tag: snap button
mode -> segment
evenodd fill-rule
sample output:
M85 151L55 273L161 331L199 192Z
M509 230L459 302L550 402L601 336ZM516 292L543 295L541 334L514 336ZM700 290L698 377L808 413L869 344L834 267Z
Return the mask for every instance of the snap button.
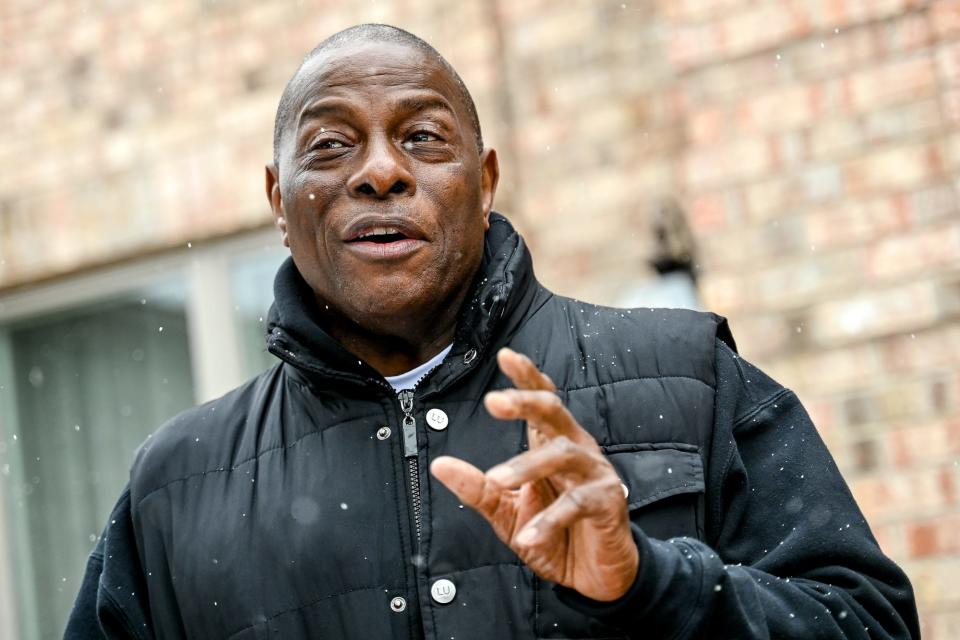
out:
M382 426L384 427L379 428L376 433L376 437L380 440L385 440L390 437L391 433L391 429L386 426Z
M398 613L403 612L406 608L406 600L402 597L398 596L391 599L390 606L391 610Z
M629 489L625 483L621 483L622 490L625 498L627 498L629 494Z
M477 357L477 353L476 349L471 348L464 354L463 359L463 364L469 364Z
M448 425L448 416L444 411L435 408L429 410L426 415L426 419L428 426L435 430L439 431L445 429Z
M447 579L440 579L435 581L431 587L431 595L434 601L440 604L448 604L455 598L456 592L456 588L453 582Z

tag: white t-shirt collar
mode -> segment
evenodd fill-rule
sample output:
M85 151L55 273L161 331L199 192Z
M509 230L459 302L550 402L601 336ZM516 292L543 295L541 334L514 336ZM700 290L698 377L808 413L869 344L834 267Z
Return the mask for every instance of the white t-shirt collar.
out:
M446 356L451 351L452 343L428 361L404 373L393 376L385 376L386 381L398 392L402 390L415 388L418 382L441 363Z

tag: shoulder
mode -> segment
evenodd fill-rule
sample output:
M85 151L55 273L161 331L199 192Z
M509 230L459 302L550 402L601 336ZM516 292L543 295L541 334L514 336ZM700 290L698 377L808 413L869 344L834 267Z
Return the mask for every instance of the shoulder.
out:
M749 419L779 398L787 396L795 398L794 394L755 365L744 358L724 342L716 340L716 368L718 383L718 406L723 407L733 425L738 425Z
M135 455L130 474L130 490L132 503L136 505L144 496L174 481L230 465L233 461L254 455L257 442L256 432L264 427L262 417L268 413L268 407L278 399L277 389L284 383L283 365L278 364L218 398L186 410L170 419L147 438Z
M561 296L553 296L530 320L517 336L521 348L548 370L567 372L560 377L572 380L578 377L575 370L591 371L597 381L650 377L669 377L692 378L711 386L715 386L715 353L717 340L734 350L735 345L725 319L717 314L683 309L649 308L618 308L588 303Z
M663 342L673 342L686 336L699 341L704 340L708 348L712 349L714 338L719 338L732 348L736 348L724 317L713 313L686 309L647 307L621 308L590 303L554 294L545 306L546 316L561 315L569 320L571 330L580 330L587 335L601 337L619 330L628 330L631 336L639 336Z

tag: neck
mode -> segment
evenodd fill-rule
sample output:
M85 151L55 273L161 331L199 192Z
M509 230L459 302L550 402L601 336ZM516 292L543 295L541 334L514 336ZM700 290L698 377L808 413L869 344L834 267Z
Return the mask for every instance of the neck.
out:
M450 330L429 340L412 341L396 336L373 336L365 337L355 334L347 334L331 329L331 334L342 346L372 367L384 376L392 376L402 374L428 361L452 342L454 331Z
M388 318L383 324L367 322L363 325L338 313L331 320L326 328L329 334L346 349L384 376L390 376L402 374L426 362L453 342L459 309L467 293L466 288L452 300L445 301L429 313L412 313L403 318Z

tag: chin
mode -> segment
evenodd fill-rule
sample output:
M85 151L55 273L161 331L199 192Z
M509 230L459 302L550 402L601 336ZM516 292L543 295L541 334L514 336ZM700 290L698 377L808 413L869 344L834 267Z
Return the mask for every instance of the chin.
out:
M391 325L402 324L408 320L418 318L422 315L425 306L420 300L404 300L398 299L396 290L391 292L378 295L366 295L361 299L354 299L350 301L349 309L354 321L360 325L372 329L376 327L387 327Z

